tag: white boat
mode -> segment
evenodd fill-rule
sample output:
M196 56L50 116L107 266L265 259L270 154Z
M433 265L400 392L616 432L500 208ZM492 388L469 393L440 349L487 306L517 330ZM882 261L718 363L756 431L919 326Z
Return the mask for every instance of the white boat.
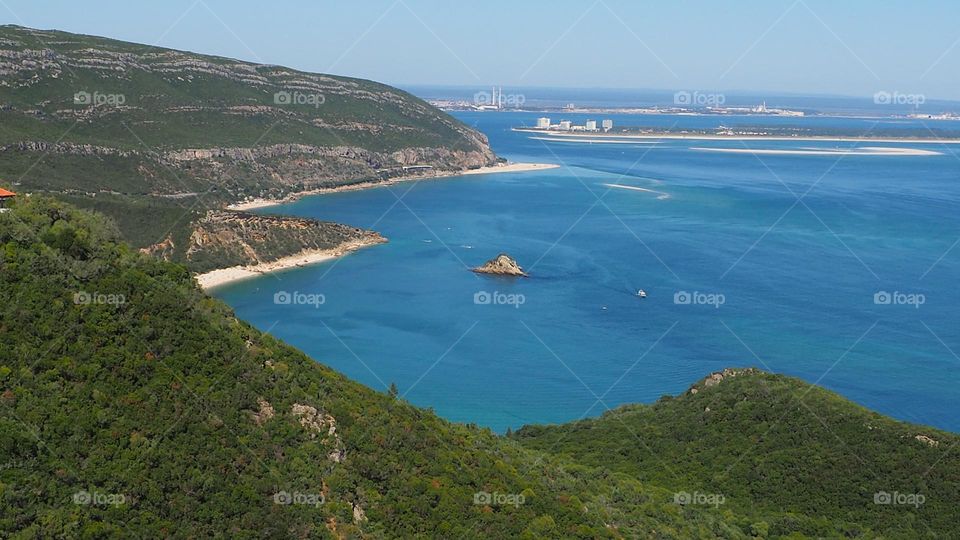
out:
M647 297L647 293L642 289L639 289L636 294L637 296L641 298L645 298Z

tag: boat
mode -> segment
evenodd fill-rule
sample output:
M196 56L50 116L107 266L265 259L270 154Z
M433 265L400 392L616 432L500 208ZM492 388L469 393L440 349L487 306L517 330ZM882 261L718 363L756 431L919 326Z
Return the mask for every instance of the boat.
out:
M645 298L647 297L647 293L642 289L639 289L636 294L639 298Z

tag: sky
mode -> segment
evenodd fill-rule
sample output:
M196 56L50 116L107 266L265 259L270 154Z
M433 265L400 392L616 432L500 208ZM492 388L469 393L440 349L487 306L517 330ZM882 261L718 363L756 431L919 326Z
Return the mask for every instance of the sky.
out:
M257 2L252 0L165 0L154 2L122 1L0 0L0 23L89 34L312 71L360 77L398 85L451 85L484 88L494 84L510 87L626 88L701 91L756 91L814 95L871 96L879 92L925 95L926 99L960 99L960 3L955 0L685 0L668 1L608 0L492 0L468 3L449 0L314 0Z

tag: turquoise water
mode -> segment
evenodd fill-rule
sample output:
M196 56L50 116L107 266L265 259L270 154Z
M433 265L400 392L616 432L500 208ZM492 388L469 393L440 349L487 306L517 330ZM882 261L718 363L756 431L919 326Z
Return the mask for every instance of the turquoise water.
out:
M942 153L932 156L755 155L698 151L698 147L785 149L850 147L850 143L673 141L619 145L543 142L509 130L510 125L532 124L535 115L520 113L465 113L458 116L488 134L495 151L511 160L559 163L564 167L542 172L472 176L309 198L265 211L343 222L380 231L391 241L332 262L271 275L215 290L241 317L370 387L382 390L392 382L408 400L452 420L476 423L499 431L529 423L560 422L596 415L625 402L651 402L664 394L676 394L709 372L731 366L756 366L814 381L870 408L901 419L960 431L960 357L960 329L956 323L960 296L954 284L960 272L959 215L960 146L869 144L873 146L921 148ZM520 280L479 276L467 271L502 251L510 252L532 275ZM643 122L692 127L757 123L755 118L661 117ZM321 305L274 304L279 291L324 295ZM803 125L872 126L873 120L807 119ZM879 291L901 292L892 305L874 303ZM657 193L607 188L606 182L645 188ZM475 303L476 294L497 293L492 304ZM886 121L883 129L918 126L907 121ZM703 304L675 302L686 291ZM617 117L619 124L638 123L640 118ZM648 291L645 301L634 296L639 287Z

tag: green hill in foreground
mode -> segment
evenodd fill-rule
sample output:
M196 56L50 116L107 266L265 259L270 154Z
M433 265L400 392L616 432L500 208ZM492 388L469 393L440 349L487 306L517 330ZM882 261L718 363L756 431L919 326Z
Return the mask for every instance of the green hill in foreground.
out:
M0 218L0 535L13 538L208 537L235 538L761 538L788 537L950 537L958 520L956 461L947 451L958 437L896 422L864 410L823 390L813 389L802 399L825 423L789 403L807 388L797 380L750 372L650 406L628 406L601 418L562 426L524 428L512 439L473 426L459 425L354 382L236 319L228 307L200 292L184 267L146 257L120 243L115 227L102 217L37 196L21 200ZM923 506L873 506L874 490L925 494Z
M960 520L960 455L952 451L960 441L959 436L930 428L898 422L854 404L836 394L793 378L751 370L728 370L705 379L681 397L664 397L654 405L626 405L597 418L559 426L526 426L513 436L525 447L555 454L587 466L597 466L682 493L721 494L724 508L768 522L772 535L785 534L802 521L793 515L817 516L816 524L845 523L865 525L891 538L955 537ZM830 527L825 527L816 534L826 536ZM851 536L857 528L844 528Z

